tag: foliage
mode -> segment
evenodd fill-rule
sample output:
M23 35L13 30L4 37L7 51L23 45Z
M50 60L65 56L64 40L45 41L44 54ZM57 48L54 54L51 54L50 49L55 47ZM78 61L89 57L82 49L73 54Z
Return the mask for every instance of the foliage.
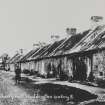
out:
M1 57L2 61L2 65L4 69L5 69L7 62L10 58L8 54L6 53L4 53Z

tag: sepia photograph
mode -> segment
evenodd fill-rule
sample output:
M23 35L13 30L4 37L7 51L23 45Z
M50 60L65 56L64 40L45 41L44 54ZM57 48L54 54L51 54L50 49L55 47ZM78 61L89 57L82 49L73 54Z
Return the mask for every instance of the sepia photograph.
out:
M0 105L105 105L105 10L105 0L0 0Z

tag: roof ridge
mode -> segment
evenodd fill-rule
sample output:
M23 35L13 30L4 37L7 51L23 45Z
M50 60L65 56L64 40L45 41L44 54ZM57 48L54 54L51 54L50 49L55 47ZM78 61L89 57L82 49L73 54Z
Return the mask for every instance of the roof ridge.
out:
M80 40L80 42L75 45L77 46L75 46L68 52L66 53L74 53L75 51L78 52L82 50L84 46L86 46L90 45L91 48L91 46L90 42L92 42L92 40L90 40L90 41L87 45L87 43L82 45L81 45L82 43L87 41L85 40L90 37L91 38L90 36L92 36L93 38L94 34L96 38L97 37L103 32L105 32L104 28L105 30L105 25L101 26L102 27L99 26L97 27L83 38L84 39ZM93 40L95 40L94 37ZM98 31L97 29L98 27ZM81 46L80 48L80 44ZM100 28L102 29L99 29ZM85 49L86 49L86 48L85 47Z

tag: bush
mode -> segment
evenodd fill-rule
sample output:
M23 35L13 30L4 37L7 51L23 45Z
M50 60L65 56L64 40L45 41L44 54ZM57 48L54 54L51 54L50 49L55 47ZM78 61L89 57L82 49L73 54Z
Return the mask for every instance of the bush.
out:
M29 74L32 75L36 75L37 76L38 75L38 71L31 70Z
M97 78L96 77L95 82L99 87L105 88L105 79L101 78Z
M24 69L23 72L25 74L30 74L30 70L26 69Z
M65 74L61 74L60 76L60 80L63 81L64 81L68 80L68 76Z
M48 74L47 72L47 78L51 78L55 77L53 73L51 75L50 71Z
M60 75L59 76L59 77L61 81L65 81L68 80L68 75L64 72L62 71Z
M47 76L43 74L40 74L38 71L37 76L37 77L46 78L47 78Z

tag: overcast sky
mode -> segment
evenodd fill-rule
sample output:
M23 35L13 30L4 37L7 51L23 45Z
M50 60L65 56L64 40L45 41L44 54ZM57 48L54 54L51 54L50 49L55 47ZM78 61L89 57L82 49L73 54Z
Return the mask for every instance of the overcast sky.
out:
M31 49L33 43L37 43L39 41L47 42L50 41L50 36L54 34L61 35L59 36L63 37L67 34L65 34L65 29L68 27L76 27L78 31L82 31L87 29L89 28L91 23L90 21L90 17L96 15L105 17L105 0L0 0L0 54L6 52L12 55L13 54L17 52L15 51L21 48L26 49Z

